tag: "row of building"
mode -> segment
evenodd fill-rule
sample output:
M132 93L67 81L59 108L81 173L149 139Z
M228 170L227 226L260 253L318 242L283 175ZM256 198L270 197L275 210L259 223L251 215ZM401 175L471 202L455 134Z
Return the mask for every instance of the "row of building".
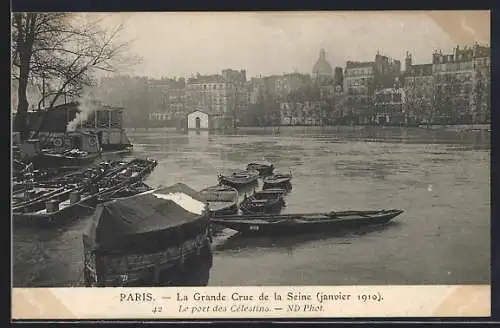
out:
M226 69L215 75L197 75L187 79L150 79L143 77L116 77L103 79L99 88L99 97L107 103L125 107L130 124L146 124L150 126L161 126L186 122L187 114L196 111L205 113L211 118L213 128L241 125L268 125L273 124L298 125L351 124L392 124L401 125L429 123L484 123L490 120L490 48L476 44L461 49L457 46L452 53L434 52L428 64L413 64L411 54L407 53L403 70L401 61L376 53L373 62L346 61L345 67L332 67L326 58L326 53L322 48L310 74L293 73L247 79L245 70Z
M320 99L310 99L300 102L289 101L281 103L281 124L333 124L337 123L405 125L429 123L441 124L460 123L486 123L490 121L491 111L491 98L490 77L491 59L490 48L476 44L461 49L458 45L452 53L434 52L430 64L414 64L410 53L406 54L404 71L399 61L377 53L373 61L365 62L347 61L344 70L338 67L332 70L322 51L319 59L313 69L313 75L320 90Z

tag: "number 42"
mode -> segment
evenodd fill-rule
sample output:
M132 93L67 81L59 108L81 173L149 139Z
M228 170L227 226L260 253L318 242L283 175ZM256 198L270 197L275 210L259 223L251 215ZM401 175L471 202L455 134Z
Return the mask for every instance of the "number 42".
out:
M157 313L162 312L162 306L155 306L152 311L153 313Z

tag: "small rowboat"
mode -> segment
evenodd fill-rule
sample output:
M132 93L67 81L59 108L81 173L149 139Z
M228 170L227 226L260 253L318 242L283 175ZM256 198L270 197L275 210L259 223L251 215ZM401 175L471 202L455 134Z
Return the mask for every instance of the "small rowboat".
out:
M237 188L245 186L252 184L258 183L259 172L255 171L252 171L236 170L231 172L218 175L219 184L231 186Z
M33 161L35 168L40 169L47 168L64 166L75 167L80 167L87 164L90 164L97 160L101 155L101 153L89 153L75 149L67 151L62 152L46 151L42 151Z
M238 210L238 191L234 188L229 186L223 185L216 185L204 189L199 192L208 203L209 211L214 216L228 214L236 214Z
M274 169L274 165L272 163L262 160L264 161L255 161L248 164L246 168L248 171L253 170L254 170L258 171L261 176L264 176L272 174Z
M362 211L350 211L321 213L299 214L268 215L262 214L256 215L228 216L213 218L212 222L245 234L250 233L256 234L279 235L285 235L305 233L333 231L348 229L358 228L369 225L386 223L401 214L404 210L394 209L388 210Z
M154 169L157 164L156 160L135 158L128 162L102 163L94 168L61 177L50 183L46 191L41 192L40 196L33 194L27 202L20 199L20 203L14 203L13 214L15 224L22 225L49 226L63 224L94 208L100 202L137 194L146 189L150 190L149 186L141 184L142 180Z
M52 199L46 202L46 207L39 210L27 212L14 212L13 215L14 224L17 226L24 226L47 227L66 223L80 215L91 213L93 211L97 194L92 191L86 191L83 189L78 190L74 190L62 199Z
M60 174L56 174L52 172L44 170L38 171L38 175L39 176L35 175L36 185L57 186L64 186L72 184L78 185L79 184L92 184L98 181L102 178L107 174L107 168L98 164L97 166L86 167L78 170L70 170L66 168L60 170Z
M291 183L292 176L291 172L287 174L285 173L281 173L277 172L270 176L266 177L263 178L263 184L264 182L263 188L265 189L284 186L289 186Z
M71 185L60 187L44 187L36 186L27 190L19 192L13 195L12 200L12 210L14 213L21 212L28 212L37 211L44 208L47 201L57 199L65 199L69 194L77 186Z
M243 213L269 213L278 212L282 209L285 204L283 198L283 194L286 192L282 189L272 189L270 190L266 190L258 191L254 192L251 196L247 197L245 196L244 200L240 203L240 208Z

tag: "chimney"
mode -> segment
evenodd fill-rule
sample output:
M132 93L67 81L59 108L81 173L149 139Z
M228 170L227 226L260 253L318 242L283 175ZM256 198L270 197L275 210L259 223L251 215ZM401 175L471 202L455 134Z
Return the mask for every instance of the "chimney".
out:
M407 50L406 54L405 63L405 70L408 72L412 65L412 56Z
M455 49L454 58L456 60L458 59L460 50L459 45L457 45Z

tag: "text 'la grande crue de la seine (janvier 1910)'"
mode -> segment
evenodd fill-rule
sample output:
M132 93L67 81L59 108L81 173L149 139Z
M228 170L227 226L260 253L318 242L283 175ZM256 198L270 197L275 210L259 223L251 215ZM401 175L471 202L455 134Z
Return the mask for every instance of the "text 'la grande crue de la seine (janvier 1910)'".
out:
M310 313L312 315L322 313L329 303L378 303L384 299L381 293L377 291L366 293L327 292L321 291L310 293L299 292L291 290L284 292L257 292L253 293L233 291L228 293L221 292L211 293L196 291L188 293L178 292L171 296L158 296L151 293L120 293L120 303L151 302L152 306L151 313L165 313L190 316L190 317L207 314L242 313L240 314L251 313L288 314L300 312ZM166 302L157 302L162 300Z

